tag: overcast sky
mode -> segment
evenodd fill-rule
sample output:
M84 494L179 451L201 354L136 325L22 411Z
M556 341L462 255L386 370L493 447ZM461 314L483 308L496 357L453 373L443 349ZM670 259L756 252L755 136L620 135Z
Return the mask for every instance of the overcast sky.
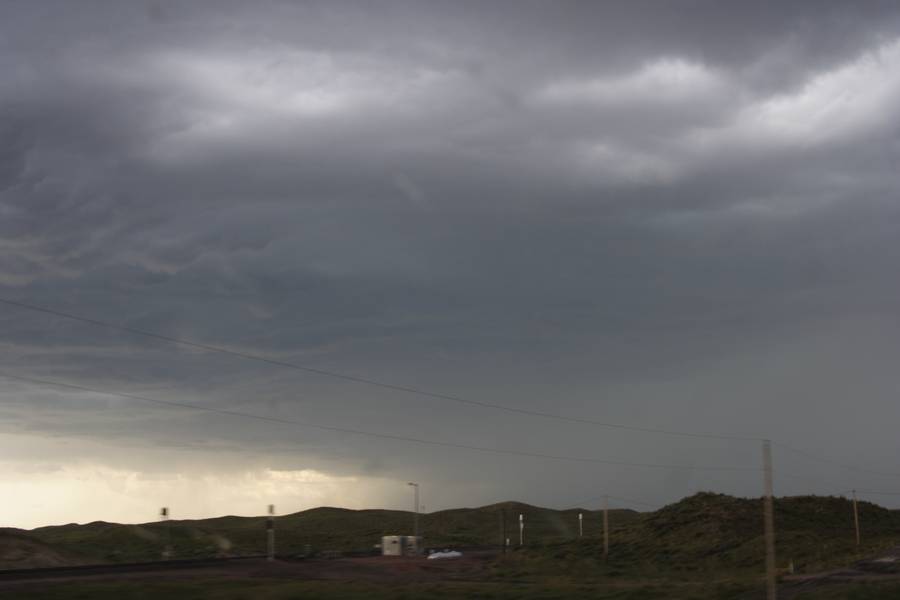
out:
M0 297L296 364L508 407L633 426L771 438L828 460L876 471L899 472L900 357L900 8L893 2L371 2L4 1L0 2ZM745 495L761 494L760 443L658 435L540 418L376 387L184 347L0 304L0 372L373 433L541 454L696 467L691 469L621 466L483 453L211 414L0 378L0 525L22 526L97 519L147 522L166 504L175 517L262 513L269 502L285 513L320 505L411 508L409 481L420 481L426 510L515 499L554 507L588 504L605 492L658 506L702 489ZM900 476L867 473L799 456L775 445L776 493L900 492ZM892 507L900 496L862 495Z

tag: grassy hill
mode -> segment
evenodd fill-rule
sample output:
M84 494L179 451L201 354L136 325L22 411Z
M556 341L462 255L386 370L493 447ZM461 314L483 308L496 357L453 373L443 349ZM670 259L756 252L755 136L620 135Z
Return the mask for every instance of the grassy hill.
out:
M71 561L81 563L159 560L165 547L171 546L175 558L189 558L228 555L262 554L266 550L266 518L226 516L212 519L184 520L128 525L100 522L44 527L21 533L34 541L60 551ZM420 527L428 546L500 545L501 539L501 515L506 512L507 534L514 545L518 539L518 514L525 515L527 540L554 541L570 539L577 534L577 512L585 513L585 535L597 534L601 528L600 512L572 510L559 511L513 502L508 502L477 508L454 509L420 515ZM327 551L370 551L383 535L413 533L413 514L407 511L379 510L355 510L321 507L276 518L277 545L279 554L288 556ZM610 511L613 521L624 522L637 518L638 512L619 509ZM1 561L0 568L11 568Z
M512 502L481 507L446 510L420 516L427 547L452 547L501 544L501 515L506 514L507 534L514 547L518 540L518 514L524 514L526 526L526 548L507 560L508 571L627 574L633 572L651 576L656 572L695 574L707 570L759 571L763 554L761 501L703 492L653 512L610 510L610 562L602 563L602 512L577 509L559 511ZM0 568L74 563L127 562L159 559L165 546L171 545L175 558L260 554L265 550L265 517L226 517L128 525L100 522L39 528L31 531L0 530ZM806 496L777 499L775 512L779 565L786 566L791 559L799 572L843 562L854 556L900 541L900 511L891 511L863 501L859 505L864 546L858 550L853 541L851 503L843 498ZM343 552L371 550L384 534L411 533L413 517L409 511L357 510L323 507L278 517L276 526L279 555L292 556L331 550ZM584 512L585 538L577 539L578 512Z
M8 569L50 567L67 565L77 561L77 557L63 553L50 545L36 539L27 532L20 529L0 528L0 568Z
M764 556L761 499L736 498L720 494L700 493L653 512L646 513L614 530L611 536L609 563L602 561L602 541L596 537L531 545L516 557L519 569L524 568L529 572L631 574L651 577L655 574L681 573L688 577L696 577L698 573L761 572ZM792 561L796 572L808 572L844 564L900 542L900 511L892 511L867 502L858 503L863 544L859 548L855 545L851 501L835 497L800 496L775 499L776 554L779 567L784 568Z

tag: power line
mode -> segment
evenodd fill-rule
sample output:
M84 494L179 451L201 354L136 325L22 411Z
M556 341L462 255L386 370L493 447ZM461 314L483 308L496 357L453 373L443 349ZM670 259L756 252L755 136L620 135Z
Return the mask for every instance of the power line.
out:
M353 382L430 398L534 417L628 431L694 438L761 442L763 438L722 434L716 434L634 426L555 414L469 399L457 396L434 392L411 386L398 385L367 378L307 366L231 349L174 337L82 316L28 303L0 297L0 303L20 308L158 340L212 352ZM887 472L862 468L815 455L779 442L772 442L775 446L811 460L853 471L891 477L900 477L900 473Z
M608 495L609 498L629 503L636 504L648 507L651 507L655 508L659 505L629 498L611 495Z
M697 432L690 432L658 428L640 427L556 414L481 401L430 391L416 387L389 383L373 379L311 367L227 348L174 337L65 312L36 305L0 297L0 303L19 308L51 315L88 324L121 331L157 340L254 361L390 390L473 406L529 416L573 423L577 423L613 429L674 436L739 441L762 441L762 438Z
M847 470L871 474L888 477L900 477L900 473L880 471L868 469L842 463L828 458L815 455L779 442L771 442L776 446L787 451L814 461L839 467Z
M169 406L214 413L235 417L285 424L336 432L435 446L532 458L630 467L653 468L676 470L735 471L759 471L754 467L718 466L700 466L616 461L587 457L556 455L508 449L493 448L373 432L364 430L332 426L268 416L245 412L214 408L190 403L152 398L125 393L107 391L69 383L21 376L0 372L1 377L35 384L56 386L86 392L100 394Z
M829 482L821 479L798 475L794 473L779 471L779 477L783 477L825 485L837 491L829 491L830 495L839 496L844 496L853 492L860 494L866 494L890 496L900 496L900 492L893 492L866 490L849 488L845 487L848 484L838 484L833 482Z
M824 480L816 477L811 477L783 471L778 471L776 476L780 479L785 478L811 483L833 489L843 489L846 484L841 482L841 484ZM842 494L845 492L841 491L833 493L837 494Z
M622 502L644 506L652 508L656 508L659 504L654 504L643 501L612 495L604 495L600 496L596 496L589 498L583 499L572 505L577 508L586 503L607 498L621 501Z

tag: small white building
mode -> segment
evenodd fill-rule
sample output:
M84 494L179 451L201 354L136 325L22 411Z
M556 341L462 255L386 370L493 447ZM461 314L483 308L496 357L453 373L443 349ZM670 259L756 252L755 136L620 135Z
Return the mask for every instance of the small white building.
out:
M383 536L381 546L383 556L416 556L421 554L423 541L421 536L393 535L389 536Z

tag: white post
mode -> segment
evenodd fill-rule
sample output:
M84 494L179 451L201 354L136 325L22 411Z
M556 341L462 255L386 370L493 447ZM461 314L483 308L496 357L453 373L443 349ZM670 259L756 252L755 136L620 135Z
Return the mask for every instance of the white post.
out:
M855 490L852 490L852 500L853 504L854 520L856 541L856 545L859 546L860 544L860 531L859 527L858 506L856 492Z
M275 506L271 503L268 507L267 530L267 560L271 562L275 560L275 537L274 524Z
M773 484L771 442L765 439L762 444L764 487L764 533L766 557L766 578L767 600L777 600L776 569L773 497Z
M519 518L520 540L519 546L523 546L524 544L524 515L520 513Z
M583 537L583 513L579 513L578 515L579 529L579 537Z

